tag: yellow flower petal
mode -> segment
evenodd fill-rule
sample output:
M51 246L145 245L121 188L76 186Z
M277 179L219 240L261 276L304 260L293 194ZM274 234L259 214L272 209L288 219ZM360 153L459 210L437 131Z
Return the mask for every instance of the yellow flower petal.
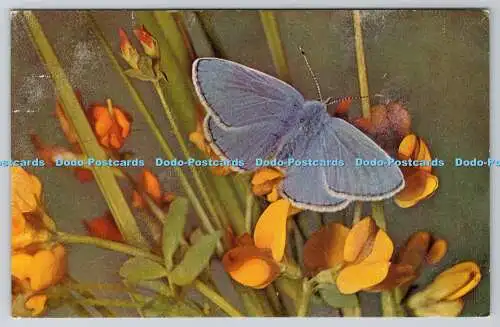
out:
M304 264L307 271L313 275L323 270L337 266L343 263L344 259L344 244L349 232L348 228L338 223L330 223L312 234L305 244L303 253L304 257Z
M32 311L32 316L36 316L40 315L44 311L47 300L47 296L42 294L38 294L40 295L35 295L30 297L25 303L25 308Z
M33 257L33 264L30 270L30 285L32 290L37 291L45 288L51 285L54 279L56 269L55 267L57 263L54 254L49 250L39 250Z
M255 227L254 234L254 242L257 247L263 249L270 249L275 260L279 262L282 258L284 254L287 230L286 231L286 226L290 204L287 200L283 199L278 200L278 201L271 203L261 215Z
M267 201L270 202L274 202L278 200L279 196L278 190L276 185L272 189L271 194L270 192L267 196Z
M398 151L398 155L399 159L405 160L409 159L414 151L418 141L417 136L413 134L409 134L404 138L400 144Z
M234 280L244 285L255 288L263 288L273 281L280 274L280 269L278 265L273 259L268 250L259 249L254 246L241 246L228 251L224 256L222 260L224 268Z
M429 197L437 190L439 183L437 177L423 170L417 169L413 169L411 174L405 176L405 181L406 185L404 189L395 196L395 203L402 208L408 208L413 206L420 201Z
M364 259L361 261L364 263L388 262L392 256L394 249L393 243L385 231L381 229L379 229L375 237L371 253Z
M457 280L456 283L465 276L467 276L462 284L463 285L454 292L446 297L447 300L454 300L459 298L463 296L469 292L477 286L481 278L481 274L479 266L475 262L467 261L458 264L444 271L436 277L435 282L438 282L442 280L448 280L453 279Z
M275 169L265 167L258 170L256 172L253 176L251 181L252 185L259 185L264 183L268 181L283 177L283 174L279 171Z
M419 146L417 155L415 159L420 160L431 161L432 159L430 151L427 145L423 139L419 137ZM421 170L422 170L426 171L430 173L432 169L432 166L428 165L430 166L421 166L417 167Z
M11 268L12 276L20 280L24 280L30 277L30 270L33 263L33 258L31 255L22 253L12 255L11 262Z
M389 271L385 279L380 283L366 290L372 292L378 292L386 290L391 290L417 278L412 266L408 265L400 264L390 264Z
M24 213L35 211L37 209L41 194L41 189L42 187L39 179L22 168L18 167L11 167L11 189L12 193L11 202L15 203L19 210Z
M429 264L435 264L439 263L446 254L448 246L446 241L442 239L437 239L432 245L426 257L426 262Z
M374 263L364 263L348 266L341 270L336 280L337 287L342 294L353 294L363 289L371 287L378 284L384 280L388 274L390 263L388 262L378 262Z
M420 307L413 309L413 315L420 317L430 317L434 316L449 317L458 317L462 310L464 305L462 300L455 300L453 301L444 301L435 303L424 307Z
M374 221L370 217L366 217L353 226L348 235L345 242L344 251L344 260L348 262L354 262L358 257L362 251L366 244L368 239L373 236L376 231L377 227Z

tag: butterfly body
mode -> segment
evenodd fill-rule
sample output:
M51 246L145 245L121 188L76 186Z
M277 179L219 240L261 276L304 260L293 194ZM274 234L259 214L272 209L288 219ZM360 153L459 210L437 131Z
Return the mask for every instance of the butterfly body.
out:
M385 199L396 193L405 185L401 172L397 166L367 167L356 167L355 162L357 158L374 159L383 162L390 162L389 156L369 138L344 120L330 116L324 103L312 100L305 100L299 92L289 85L271 76L245 66L230 61L214 58L200 58L193 63L193 81L197 92L208 113L204 125L205 136L216 153L223 158L244 160L244 166L235 170L251 171L258 168L256 159L267 159L271 158L293 163L282 168L286 172L286 176L280 186L280 193L297 207L318 211L337 211L348 205L350 201L357 200L371 201ZM330 164L340 162L345 164Z

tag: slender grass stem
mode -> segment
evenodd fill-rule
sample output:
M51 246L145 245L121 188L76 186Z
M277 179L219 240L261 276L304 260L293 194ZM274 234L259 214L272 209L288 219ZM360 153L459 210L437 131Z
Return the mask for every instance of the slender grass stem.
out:
M312 286L309 280L305 279L304 280L302 284L302 289L301 294L298 300L297 307L297 316L300 317L306 317L309 310L309 306L310 300L313 290Z
M116 242L94 237L82 235L78 235L62 232L58 232L55 234L56 240L57 240L63 243L74 244L82 244L93 245L102 248L122 253L133 256L143 257L163 264L163 258L145 250L129 245L122 243Z
M358 77L361 100L362 110L363 117L367 119L371 118L370 104L368 94L369 96L365 56L363 42L363 38L361 22L360 11L358 10L353 10L353 18L355 38L355 42L356 56L358 71Z
M248 192L247 196L245 212L245 230L247 233L251 233L252 223L252 217L254 201L255 199L253 194Z
M288 83L291 81L289 72L285 53L282 44L277 21L275 15L272 11L264 10L259 11L262 24L272 58L275 67L277 72L278 77L282 80Z
M242 317L243 315L214 290L207 285L198 280L194 281L194 287L202 294L224 311L227 314L232 317Z
M353 216L352 225L353 225L360 221L362 214L363 204L364 203L360 201L356 201L354 204L354 212Z

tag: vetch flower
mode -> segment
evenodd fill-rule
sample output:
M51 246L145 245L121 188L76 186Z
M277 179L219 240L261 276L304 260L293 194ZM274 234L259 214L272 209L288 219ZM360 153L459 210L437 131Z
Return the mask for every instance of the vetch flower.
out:
M304 265L310 275L320 277L319 274L326 276L326 282L334 282L342 294L352 294L362 290L367 291L378 291L396 287L408 279L409 269L406 267L390 263L394 248L393 243L385 231L377 227L372 218L366 217L357 223L350 229L338 223L330 223L311 235L304 248Z
M88 113L91 124L99 142L102 146L108 149L117 150L123 146L126 138L130 135L132 119L128 113L117 107L112 105L111 100L107 99L107 106L96 104L90 108Z
M468 293L476 287L480 281L481 277L479 266L475 262L467 261L458 264L444 271L437 276L432 283L422 290L410 296L407 301L407 305L415 316L458 316L463 308L463 304L462 297Z
M139 61L139 55L137 51L131 43L125 31L121 28L119 29L120 45L121 54L124 59L129 65L131 67L134 69L138 70L139 69L138 65Z
M428 166L402 167L402 171L405 179L405 188L395 196L395 203L402 208L406 208L414 206L419 202L433 195L437 189L439 184L438 178L432 174L432 168L429 164ZM403 160L408 160L431 161L432 159L430 151L424 140L411 133L403 139L398 150L398 159Z
M41 209L41 194L42 186L37 177L29 173L22 168L18 167L11 167L11 214L12 220L11 241L12 249L15 250L21 249L35 243L39 243L46 242L49 238L49 233L44 225L43 216Z
M286 237L287 231L286 227L290 205L288 201L282 199L270 204L262 214L257 223L254 231L253 240L246 234L239 238L235 247L227 252L224 256L222 262L225 269L233 279L242 284L250 287L259 289L265 287L278 277L280 273L280 267L279 262L283 260L286 242Z
M138 182L138 186L142 192L145 192L157 205L163 209L167 209L169 204L172 202L175 196L172 192L163 192L163 191L157 176L148 169L143 169ZM132 195L132 205L136 208L145 208L146 206L145 201L136 189Z
M16 253L12 255L11 264L12 276L20 282L27 281L29 282L30 291L39 291L57 283L63 278L66 272L66 253L64 248L61 244L56 244L47 249L43 248L38 250L33 254L25 253Z
M152 58L158 58L160 54L159 51L159 47L156 39L148 32L144 26L143 24L141 27L134 29L134 33L141 44L146 54Z
M257 170L252 177L251 183L252 185L252 191L255 195L260 196L266 195L267 201L272 202L277 201L279 197L278 190L278 186L284 177L284 176L278 169L265 167Z
M92 236L117 242L123 242L124 240L122 235L117 226L115 221L112 216L108 210L103 216L97 217L87 221L85 219L83 222L86 229L89 235Z

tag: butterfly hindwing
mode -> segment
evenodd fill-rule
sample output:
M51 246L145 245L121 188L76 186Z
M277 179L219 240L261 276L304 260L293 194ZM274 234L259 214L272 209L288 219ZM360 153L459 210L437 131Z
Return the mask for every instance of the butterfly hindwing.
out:
M374 201L390 198L404 187L404 179L400 169L395 165L388 165L390 158L387 153L372 140L352 125L341 119L330 117L323 127L317 140L318 144L313 144L309 146L321 147L325 153L344 161L345 166L330 166L325 169L326 181L331 195L353 200ZM356 159L367 160L375 160L384 165L356 165Z

